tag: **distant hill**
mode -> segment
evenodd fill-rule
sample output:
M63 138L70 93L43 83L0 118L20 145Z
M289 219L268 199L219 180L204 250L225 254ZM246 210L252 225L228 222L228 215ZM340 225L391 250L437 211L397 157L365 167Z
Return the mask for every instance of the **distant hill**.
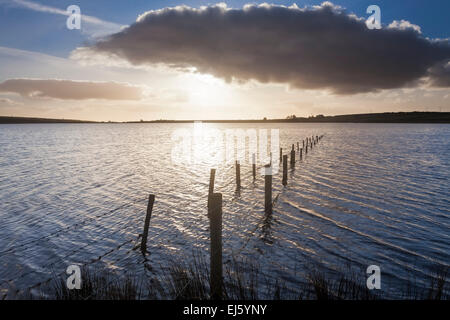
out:
M332 116L326 116L320 115L312 117L291 117L283 119L268 119L246 120L205 120L202 122L217 123L268 123L272 122L281 123L320 122L361 123L450 123L450 112L399 112L393 113L390 113L353 114ZM167 123L190 122L194 120L185 120L181 121L173 120L156 120L152 121L133 121L130 123L136 123L140 122L147 123Z
M331 116L317 116L309 118L302 118L288 119L288 121L299 122L344 122L367 123L450 123L450 112L393 112L391 113L381 113L359 114L355 114Z
M203 120L203 122L216 123L287 123L324 122L347 123L450 123L450 112L393 112L391 113L350 114L346 115L328 116L319 115L312 117L290 117L286 119L230 120ZM8 117L0 116L0 124L40 123L110 123L108 122L101 122L65 119L32 118L22 117ZM192 122L195 120L155 120L151 121L130 121L124 123L181 123Z
M76 120L70 119L59 119L39 118L17 117L12 117L0 116L0 124L14 124L35 123L94 123L91 121Z

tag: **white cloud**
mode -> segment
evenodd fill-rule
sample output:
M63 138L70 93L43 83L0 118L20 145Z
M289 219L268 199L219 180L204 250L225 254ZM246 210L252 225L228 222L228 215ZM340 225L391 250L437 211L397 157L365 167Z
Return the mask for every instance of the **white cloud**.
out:
M398 21L399 20L394 20L393 22L388 25L388 28L394 29L398 29L403 30L411 29L419 33L420 34L422 33L421 30L420 26L413 24L410 22L406 20L402 20Z
M6 105L11 106L19 105L22 104L18 102L8 98L2 97L0 97L0 106Z

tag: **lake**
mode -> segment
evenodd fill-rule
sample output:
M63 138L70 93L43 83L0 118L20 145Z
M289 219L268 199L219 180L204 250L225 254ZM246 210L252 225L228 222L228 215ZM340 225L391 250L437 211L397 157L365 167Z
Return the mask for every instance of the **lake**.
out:
M288 173L288 185L283 187L280 173L273 175L273 195L276 199L272 215L268 218L264 212L264 178L259 172L253 182L251 165L246 161L241 164L241 191L236 193L234 162L209 163L204 154L219 151L225 146L203 143L197 149L202 160L189 163L175 147L174 132L182 130L195 131L193 124L40 124L0 125L0 297L12 290L23 290L41 284L56 274L63 274L69 264L98 264L119 273L129 273L144 276L156 273L171 259L190 260L195 251L209 253L209 222L206 208L210 169L217 168L215 190L223 195L223 251L225 263L233 255L259 262L268 276L294 283L313 266L317 265L331 272L347 265L365 270L369 265L379 265L382 277L382 289L386 295L395 298L399 289L413 277L418 286L426 287L435 267L450 266L450 124L313 124L293 123L203 124L205 129L225 133L227 129L262 130L278 129L280 146L289 151L291 145L313 135L324 135L323 139ZM152 268L145 268L141 252L132 250L143 227L149 192L156 195L148 238L149 262Z

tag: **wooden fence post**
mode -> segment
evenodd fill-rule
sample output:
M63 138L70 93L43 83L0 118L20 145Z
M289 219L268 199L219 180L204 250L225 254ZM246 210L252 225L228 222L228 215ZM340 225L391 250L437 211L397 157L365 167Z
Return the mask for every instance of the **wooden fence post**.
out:
M253 178L255 181L256 177L256 156L253 152L252 157L252 168Z
M240 164L238 160L237 159L235 164L236 168L236 185L237 189L240 189L241 188L240 171Z
M271 214L272 212L272 167L267 165L265 167L265 213L267 214Z
M212 193L211 198L210 207L208 208L210 224L210 280L211 298L215 300L222 299L223 274L222 253L222 193Z
M142 237L141 246L141 251L144 256L147 251L147 242L149 226L153 207L155 198L155 195L151 194L150 193L148 203L147 210Z
M288 157L289 156L285 155L283 157L283 174L282 183L285 187L287 184L287 171L288 167L287 163Z
M215 175L216 169L211 169L210 172L209 190L208 193L208 209L210 205L210 201L211 195L212 195L214 191Z
M291 156L291 168L294 168L295 166L295 153L294 144L292 145Z
M280 162L282 162L282 156L283 158L282 154L282 150L283 150L280 146Z

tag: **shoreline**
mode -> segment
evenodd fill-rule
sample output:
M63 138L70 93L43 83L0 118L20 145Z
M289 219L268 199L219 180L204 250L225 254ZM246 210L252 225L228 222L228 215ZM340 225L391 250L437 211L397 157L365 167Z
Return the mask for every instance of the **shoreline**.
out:
M354 114L330 116L326 116L320 115L312 117L300 117L281 119L245 119L235 120L231 119L223 120L171 120L167 119L153 120L127 121L96 121L69 119L57 119L47 118L25 117L0 116L0 124L19 124L42 123L82 123L93 124L116 123L124 124L135 123L192 123L198 121L206 123L438 123L445 124L450 123L450 112L399 112L359 114Z

